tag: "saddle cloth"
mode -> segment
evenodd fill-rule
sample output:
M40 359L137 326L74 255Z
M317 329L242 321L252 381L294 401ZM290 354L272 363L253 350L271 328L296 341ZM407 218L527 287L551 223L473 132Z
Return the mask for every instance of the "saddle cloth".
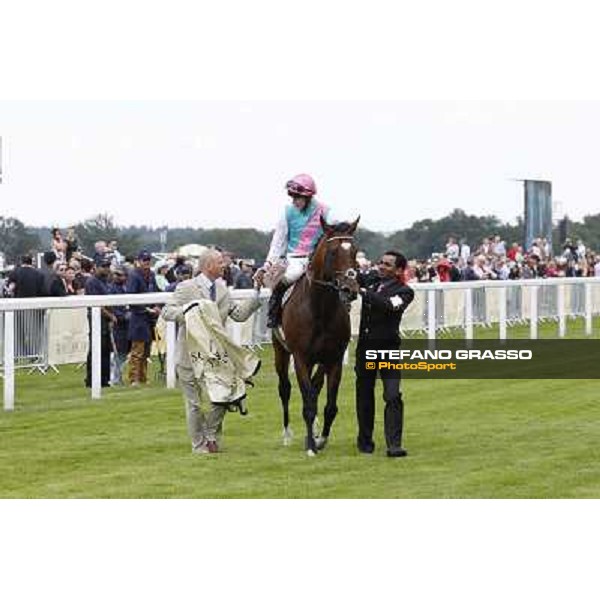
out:
M246 381L255 374L260 366L260 359L249 349L237 345L229 338L221 321L217 305L213 302L205 299L191 303L184 310L187 337L186 341L195 377L198 382L207 392L211 402L225 404L237 402L246 397Z

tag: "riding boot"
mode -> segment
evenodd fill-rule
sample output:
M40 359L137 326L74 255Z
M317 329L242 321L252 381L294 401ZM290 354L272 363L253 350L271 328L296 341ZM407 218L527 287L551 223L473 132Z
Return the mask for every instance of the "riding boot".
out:
M281 302L284 294L288 287L288 283L282 279L272 291L269 301L268 311L267 326L269 328L275 328L279 326L281 322L282 310Z

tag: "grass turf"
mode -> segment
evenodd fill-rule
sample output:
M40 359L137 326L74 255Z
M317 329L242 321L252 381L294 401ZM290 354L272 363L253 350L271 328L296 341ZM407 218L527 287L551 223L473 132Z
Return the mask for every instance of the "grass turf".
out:
M281 446L281 416L270 347L262 350L263 368L249 397L250 416L227 415L223 451L220 455L195 456L190 453L181 394L155 383L143 388L103 389L103 399L93 402L83 384L83 372L71 366L62 366L60 374L18 374L16 409L13 413L0 412L0 497L9 498L524 498L598 497L600 493L600 452L596 443L600 435L599 383L595 380L478 381L470 380L448 381L407 380L403 384L406 404L405 443L410 455L404 459L387 459L383 442L381 385L377 386L376 454L369 456L359 455L355 448L354 374L346 367L339 398L340 409L328 448L313 460L303 452L304 429L299 395L294 385L291 410L295 439L290 447ZM478 330L478 337L487 337L487 330ZM517 327L511 334L521 337Z

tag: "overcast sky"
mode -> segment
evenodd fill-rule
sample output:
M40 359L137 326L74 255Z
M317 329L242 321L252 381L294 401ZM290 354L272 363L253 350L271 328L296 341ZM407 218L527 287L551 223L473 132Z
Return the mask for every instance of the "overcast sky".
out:
M279 101L81 102L4 102L0 103L0 133L3 137L3 182L0 186L1 213L37 226L74 223L103 211L114 216L118 224L183 225L198 227L251 227L270 230L287 201L283 183L297 172L308 172L316 178L320 199L331 206L338 217L351 219L360 213L362 225L370 229L388 232L409 226L415 220L440 217L457 207L474 214L492 214L511 222L523 211L522 186L512 178L531 178L552 180L556 215L577 218L600 211L595 181L600 133L600 102L567 102L319 101L285 102Z

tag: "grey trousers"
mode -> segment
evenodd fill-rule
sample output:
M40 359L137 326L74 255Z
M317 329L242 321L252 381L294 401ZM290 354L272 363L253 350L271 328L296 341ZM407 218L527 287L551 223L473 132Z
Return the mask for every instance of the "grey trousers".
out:
M179 384L182 390L185 403L187 427L193 449L196 449L208 441L216 441L221 433L223 420L227 410L225 406L214 404L208 401L208 396L202 390L195 380L192 368L178 365L177 369Z

